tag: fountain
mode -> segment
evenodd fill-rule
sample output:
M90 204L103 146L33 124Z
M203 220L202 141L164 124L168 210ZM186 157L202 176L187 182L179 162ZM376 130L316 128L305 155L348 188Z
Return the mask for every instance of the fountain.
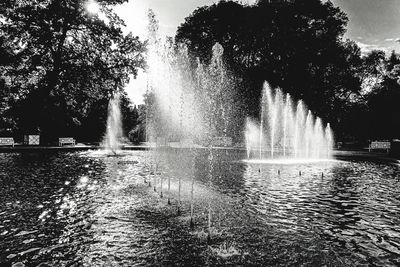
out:
M275 163L313 162L329 159L332 142L332 135L329 125L324 126L321 120L308 111L302 101L294 102L289 94L284 95L280 89L273 90L266 84L262 95L259 121L244 117L246 110L242 110L242 102L235 78L224 64L223 56L224 50L221 44L217 43L210 49L211 57L209 61L202 62L198 59L191 58L185 45L173 43L169 40L162 41L154 30L159 27L153 27L149 40L147 59L147 103L146 135L151 146L151 154L148 167L150 171L147 180L152 181L154 192L165 199L165 203L175 208L179 216L185 213L185 198L190 207L186 222L192 227L197 225L203 228L204 235L210 244L218 234L219 222L219 210L212 197L208 197L200 207L196 203L196 199L204 193L203 187L207 195L212 193L222 175L216 176L216 172L221 168L220 157L228 158L234 154L243 156L239 150L215 148L213 141L231 138L239 141L245 138L248 162L258 162L265 163L267 157ZM200 159L203 159L203 181L195 180ZM167 179L164 191L164 179ZM185 178L191 182L185 183ZM245 129L243 136L243 125ZM203 209L202 213L197 211Z
M146 71L147 96L148 110L146 124L146 135L151 146L151 165L159 166L159 177L154 171L153 176L154 189L156 184L160 184L160 191L162 190L164 174L168 177L166 189L163 193L166 203L175 207L178 215L182 213L184 206L185 192L189 192L190 214L188 218L188 224L193 228L198 222L197 207L195 201L197 197L198 181L195 180L197 161L206 153L209 157L206 165L209 170L207 178L207 187L212 188L214 181L215 152L213 146L215 140L225 140L233 137L232 133L241 131L242 122L237 121L241 113L236 107L241 106L233 102L241 100L234 97L234 77L230 76L224 64L223 56L224 48L217 42L210 50L212 56L210 62L202 62L198 59L191 58L185 45L173 43L169 40L162 40L156 31L159 27L155 26L150 29L147 56L148 67ZM207 224L204 228L208 240L212 239L216 232L214 225L215 205L214 201L210 197L206 203L207 211ZM190 183L185 184L182 177L191 177ZM175 171L171 174L170 169ZM231 129L237 127L236 131Z
M274 163L278 164L289 163L316 162L330 160L333 143L333 135L329 123L324 127L320 118L313 115L311 111L307 109L302 101L294 102L289 94L284 95L280 89L272 90L268 83L265 83L261 101L261 107L259 128L252 120L247 119L246 126L246 145L248 162L259 163Z
M397 266L400 253L398 215L400 211L398 166L391 161L386 167L381 160L374 162L362 160L329 162L300 169L299 165L277 166L273 164L300 164L330 160L333 141L333 135L329 125L313 114L302 101L295 101L289 94L265 84L261 99L259 119L239 118L243 113L235 103L234 80L224 66L222 45L215 44L210 62L191 61L185 46L150 39L146 120L147 135L152 145L150 151L127 152L116 157L107 155L118 153L122 136L120 104L120 94L115 94L109 102L106 134L103 143L108 153L80 152L27 154L13 153L0 155L1 181L5 181L0 189L0 214L1 222L0 262L8 266L24 266L15 261L37 266L47 265L56 266L87 264L91 266L136 265L227 265L250 266L307 264L312 266L363 265ZM240 149L213 147L212 138L231 137L241 141L242 134L246 143L247 160L243 162L244 152ZM234 129L233 125L239 125L240 133Z
M113 153L115 156L120 149L120 139L123 137L122 124L120 106L120 96L117 92L111 99L108 106L108 116L107 120L106 133L103 142L103 146L107 152Z

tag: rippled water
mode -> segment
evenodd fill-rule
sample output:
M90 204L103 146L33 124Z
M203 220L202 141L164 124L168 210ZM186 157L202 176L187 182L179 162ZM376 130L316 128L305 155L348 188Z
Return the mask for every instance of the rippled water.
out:
M0 262L6 266L20 261L29 267L45 263L51 266L123 266L187 265L246 265L371 266L400 266L400 167L394 164L363 161L339 161L310 164L276 165L270 164L250 164L242 162L243 153L223 150L173 150L153 152L129 151L117 157L110 157L99 152L49 153L17 153L0 154ZM190 225L192 181L193 185L193 226ZM210 213L211 229L208 223Z

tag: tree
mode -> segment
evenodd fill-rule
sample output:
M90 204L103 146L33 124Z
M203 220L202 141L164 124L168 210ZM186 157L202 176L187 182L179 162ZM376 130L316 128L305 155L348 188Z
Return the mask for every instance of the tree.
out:
M135 106L134 112L135 112L136 119L136 123L134 128L130 131L128 135L130 141L136 144L138 144L141 142L145 142L146 140L146 114L147 110L145 105L138 105L140 106Z
M12 99L10 89L8 85L8 77L5 75L7 67L9 67L14 60L14 56L12 52L8 47L6 38L4 36L0 36L0 58L2 59L0 62L0 115L1 113L0 120L0 134L5 134L9 135L11 131L15 128L15 121L9 113Z
M388 139L399 138L400 134L400 108L398 104L400 100L400 56L393 51L387 59L383 56L382 52L374 51L364 58L365 64L370 67L371 72L370 76L377 77L378 81L370 89L365 96L367 104L367 108L366 116L368 119L367 123L369 136L370 139Z
M113 11L112 6L125 2L126 0L99 1L101 14L91 14L86 11L85 6L86 2L78 0L16 1L9 0L0 5L0 17L3 22L0 29L0 34L10 41L9 48L14 52L17 65L3 70L10 81L9 86L11 91L16 94L17 102L13 110L22 132L40 131L44 141L60 134L67 134L75 129L80 127L96 104L110 98L114 91L122 90L130 75L136 75L137 69L145 64L142 54L146 46L130 33L125 35L122 30L124 23Z

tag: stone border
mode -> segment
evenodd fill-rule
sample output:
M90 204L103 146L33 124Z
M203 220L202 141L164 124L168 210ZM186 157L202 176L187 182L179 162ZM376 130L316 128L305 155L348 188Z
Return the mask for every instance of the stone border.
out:
M386 153L371 152L365 151L337 150L334 150L332 154L333 158L340 160L363 160L379 162L386 163L393 163L400 164L400 160L392 157ZM89 146L65 146L61 147L55 146L31 146L17 145L13 147L0 146L0 153L30 152L53 151L75 151L98 150L103 149L103 146L97 146L93 145ZM154 149L154 147L142 145L126 145L121 148L121 150L144 151L150 150ZM214 147L211 149L222 150L229 150L246 151L246 148L228 147ZM186 147L171 147L171 149L191 149ZM197 147L194 149L210 149L207 147Z

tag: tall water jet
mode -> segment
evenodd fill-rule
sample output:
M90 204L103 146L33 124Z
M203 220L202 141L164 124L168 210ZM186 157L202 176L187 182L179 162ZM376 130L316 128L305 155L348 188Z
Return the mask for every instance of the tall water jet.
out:
M293 148L295 157L297 157L302 156L299 154L300 150L302 143L301 143L303 135L301 130L304 129L304 110L302 101L299 101L297 105L296 112L294 116L295 120L294 125L295 123L294 142Z
M310 110L309 110L307 114L306 120L305 123L304 142L303 147L304 145L303 157L308 158L310 157L310 151L313 149L311 148L310 148L313 136L313 130L312 132L313 126L313 117Z
M325 131L325 137L327 141L326 151L327 155L325 156L329 157L331 156L332 150L334 144L334 140L333 133L330 126L330 123L328 123L326 128Z
M286 94L285 105L284 112L284 116L283 141L283 154L284 158L286 155L286 149L287 143L286 145L287 139L287 130L289 117L290 107L290 95L288 94Z
M325 146L323 126L322 127L322 122L320 118L317 118L315 121L314 130L314 134L312 139L311 142L315 142L316 145L314 146L314 150L311 151L312 155L310 155L314 158L318 158L323 157L323 148ZM326 139L326 144L329 148L331 146L328 139ZM322 148L322 149L315 149L316 148ZM330 152L327 156L328 158L329 156Z
M117 152L120 148L120 141L123 136L122 123L120 105L120 93L115 93L113 97L110 99L108 107L108 115L107 120L106 133L103 142L103 147L108 151L117 154Z
M271 95L271 119L270 117L271 124L270 128L271 136L271 141L270 139L271 147L271 158L274 158L275 147L276 143L276 136L278 128L278 114L280 110L279 109L281 106L280 102L281 96L281 92L277 91L274 98L273 99Z
M260 126L258 126L256 122L249 118L247 118L246 121L246 127L245 134L246 144L247 156L248 160L251 156L251 154L253 149L256 153L261 151L262 153L262 146L260 145L263 137L259 135L260 130Z
M261 160L262 158L262 144L263 134L262 136L263 130L263 124L264 118L263 120L264 114L264 107L262 104L261 109L260 123L259 138L259 156ZM262 102L263 104L263 101Z
M213 173L214 167L214 160L212 148L210 146L209 150L209 154L208 158L209 162L208 184L208 188L212 188ZM209 198L208 203L208 240L212 239L211 238L212 216L212 211L211 204L212 200L213 199Z

